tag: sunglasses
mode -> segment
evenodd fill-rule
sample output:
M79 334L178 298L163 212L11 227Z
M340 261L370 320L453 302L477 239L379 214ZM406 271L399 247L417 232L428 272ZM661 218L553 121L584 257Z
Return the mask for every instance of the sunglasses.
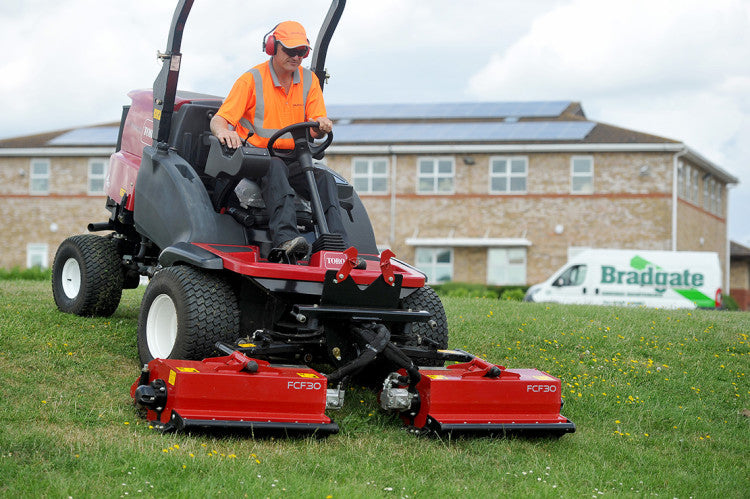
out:
M301 57L303 58L307 56L309 49L308 47L300 47L292 49L287 48L282 45L281 47L284 52L290 57Z

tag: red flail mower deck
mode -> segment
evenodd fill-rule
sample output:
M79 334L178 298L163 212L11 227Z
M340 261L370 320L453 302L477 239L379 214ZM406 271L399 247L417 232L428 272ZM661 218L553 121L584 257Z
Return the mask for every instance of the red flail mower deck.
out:
M426 428L440 432L467 431L525 431L546 432L562 434L575 431L575 425L560 414L561 404L561 381L544 372L534 369L508 369L494 365L475 357L472 361L440 368L426 368L419 370L422 376L417 386L420 397L420 406L416 415L401 414L405 423L416 428Z
M265 361L252 359L237 351L226 356L196 361L154 359L131 388L131 395L138 404L148 409L147 418L160 431L174 431L195 428L236 428L329 434L338 432L338 425L325 415L326 409L338 409L343 403L343 393L337 389L328 389L326 376L310 368L299 366L277 366ZM422 368L414 395L399 381L407 372L393 373L387 380L380 395L382 408L399 411L404 424L416 430L431 430L435 432L473 432L498 433L527 431L560 435L575 431L575 425L561 415L560 380L536 369L506 369L474 357L471 361L442 368Z
M338 426L325 415L327 386L326 377L312 369L300 366L273 366L268 362L249 358L238 351L226 356L196 361L165 359L154 359L131 388L131 395L137 403L148 409L147 418L154 427L163 431L180 430L193 427L248 428L263 430L286 430L325 433L338 433Z

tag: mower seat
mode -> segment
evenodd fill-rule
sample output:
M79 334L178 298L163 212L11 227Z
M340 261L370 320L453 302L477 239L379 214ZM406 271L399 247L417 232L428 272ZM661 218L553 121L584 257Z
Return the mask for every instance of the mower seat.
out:
M204 175L203 171L205 167L209 150L209 145L208 137L212 135L210 131L210 121L221 105L221 100L209 101L184 103L174 115L170 137L170 144L174 145L179 155L187 161L202 178Z

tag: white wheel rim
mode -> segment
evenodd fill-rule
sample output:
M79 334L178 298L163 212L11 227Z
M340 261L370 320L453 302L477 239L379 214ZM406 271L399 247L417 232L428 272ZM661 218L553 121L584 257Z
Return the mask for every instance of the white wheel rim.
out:
M65 261L62 271L61 282L64 293L68 299L76 299L81 289L81 272L79 264L77 260L73 258L70 258Z
M177 312L173 301L169 295L165 294L160 294L152 303L149 309L146 327L146 337L149 350L153 358L168 358L174 346L177 335Z

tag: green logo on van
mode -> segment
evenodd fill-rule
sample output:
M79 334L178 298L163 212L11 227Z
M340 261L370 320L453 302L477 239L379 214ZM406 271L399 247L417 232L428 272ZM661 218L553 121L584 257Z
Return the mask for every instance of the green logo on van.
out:
M658 288L675 287L685 288L692 287L699 287L703 285L705 281L705 276L701 273L691 273L688 269L681 272L671 272L663 271L658 267L651 264L640 257L636 256L631 261L631 267L637 270L618 270L613 266L602 266L602 273L601 284L633 284L643 286L654 286Z
M639 256L631 258L630 264L633 270L618 270L613 266L601 266L601 284L627 284L643 286L653 286L657 292L664 293L667 288L671 288L676 292L691 301L695 302L698 307L711 307L715 305L714 300L708 297L696 288L703 286L705 282L705 276L701 273L693 273L686 269L680 272L672 272L666 271Z

